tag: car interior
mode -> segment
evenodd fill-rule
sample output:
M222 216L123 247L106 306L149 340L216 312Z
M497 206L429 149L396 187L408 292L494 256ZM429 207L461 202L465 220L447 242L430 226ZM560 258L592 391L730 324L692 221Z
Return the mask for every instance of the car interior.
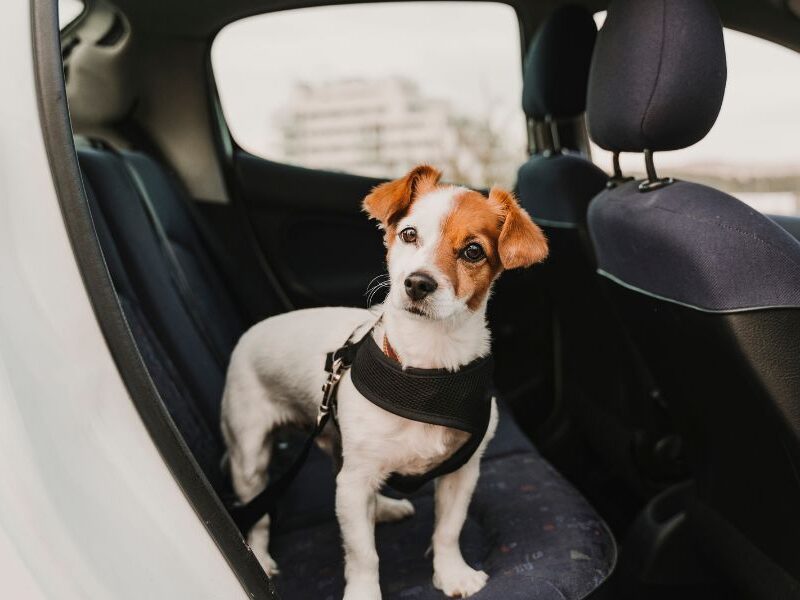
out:
M611 598L800 599L800 412L800 216L765 214L713 185L693 182L656 165L663 152L681 153L710 134L725 97L727 65L723 26L800 52L800 6L780 0L509 0L520 30L521 104L528 127L528 156L513 166L517 199L547 234L551 255L540 267L503 274L488 305L501 424L486 453L461 540L465 559L490 573L488 585L474 597L492 600ZM224 27L251 16L324 7L325 0L194 2L186 0L88 0L61 32L64 85L86 206L118 303L96 307L99 321L120 310L138 354L116 360L122 372L131 359L145 368L160 404L139 413L152 432L166 423L182 442L162 450L188 497L214 528L244 543L226 510L233 500L220 427L220 403L228 360L239 336L257 321L292 309L327 305L366 306L365 290L385 271L381 234L361 211L361 201L373 187L389 178L272 160L241 147L227 122L210 57L214 40ZM342 597L343 559L333 500L335 475L328 457L316 449L276 508L270 547L282 570L260 590L256 579L240 576L252 597L291 600ZM382 590L385 599L442 597L432 584L429 542L433 521L433 485L410 497L417 512L411 520L376 527ZM305 436L289 430L276 443L272 468L276 476L290 465ZM229 561L237 573L260 568L252 554L237 555ZM611 170L594 163L591 142L614 157ZM623 169L620 153L635 161L641 168ZM607 11L599 30L596 14Z

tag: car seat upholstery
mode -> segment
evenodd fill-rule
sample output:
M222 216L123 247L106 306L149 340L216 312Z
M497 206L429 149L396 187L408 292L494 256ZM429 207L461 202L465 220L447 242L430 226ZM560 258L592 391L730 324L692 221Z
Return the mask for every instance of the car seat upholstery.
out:
M727 194L695 183L657 177L652 152L683 148L703 138L713 125L721 105L727 76L722 27L714 6L706 0L613 0L598 40L590 76L588 115L590 132L598 144L611 151L645 152L648 178L603 191L589 206L589 227L596 250L598 266L663 390L663 399L685 437L696 497L687 510L697 546L747 598L796 598L800 592L800 552L796 551L800 528L795 512L800 504L800 274L800 242L772 220Z
M544 230L550 243L550 256L541 269L543 282L552 298L558 324L561 381L560 386L570 422L578 428L583 439L587 440L592 458L599 455L607 471L628 484L629 488L641 492L649 482L675 476L676 466L657 452L670 432L662 408L654 402L651 378L617 317L595 274L596 265L586 225L588 202L610 183L607 174L577 151L554 147L533 154L518 172L519 201ZM543 23L531 43L525 62L522 104L526 115L534 121L552 123L583 118L590 64L597 31L591 12L579 5L565 5L556 9ZM592 462L581 460L581 454L563 459L590 470Z
M221 466L224 450L218 424L225 365L219 364L215 352L228 353L246 324L195 227L179 187L159 164L143 154L81 147L78 154L95 227L123 309L143 359L166 406L206 476L224 499L230 488ZM487 451L483 472L463 536L465 551L472 563L488 570L492 577L481 597L496 599L584 598L606 579L616 563L616 545L604 523L587 501L539 455L503 408L497 434ZM342 552L333 503L334 477L330 460L315 448L306 465L280 502L273 527L272 552L283 569L275 583L283 600L341 597L343 586ZM432 532L432 484L413 497L418 513L411 521L378 526L377 533L382 565L382 585L387 599L442 597L431 585L431 563L425 552ZM170 270L176 254L192 293L199 297L194 314ZM297 449L290 443L288 448L277 447L274 467L278 470L290 461ZM197 321L200 315L209 320L202 326ZM175 245L173 256L164 243Z
M218 466L224 450L222 441L200 410L183 379L176 368L144 313L140 300L129 277L93 188L85 178L84 183L95 229L124 314L136 342L144 363L176 425L200 466L215 489L220 490L225 486Z

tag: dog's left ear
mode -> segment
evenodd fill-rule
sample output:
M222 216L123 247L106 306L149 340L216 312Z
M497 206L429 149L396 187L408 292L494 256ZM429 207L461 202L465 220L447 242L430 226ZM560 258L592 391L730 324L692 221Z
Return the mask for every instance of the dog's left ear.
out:
M504 221L498 241L498 251L501 263L505 270L529 266L543 261L548 256L548 245L547 240L541 229L533 222L527 212L520 207L516 199L512 193L501 188L493 187L488 197L501 205L504 213Z
M363 209L373 218L379 221L384 229L398 221L407 212L413 201L417 196L430 190L437 184L442 173L433 167L426 165L419 165L413 169L402 178L378 185L372 191L363 201Z

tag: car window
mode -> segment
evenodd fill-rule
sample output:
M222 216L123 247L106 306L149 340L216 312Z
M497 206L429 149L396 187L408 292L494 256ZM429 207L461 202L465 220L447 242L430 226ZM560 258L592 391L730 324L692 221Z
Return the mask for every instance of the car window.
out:
M738 198L762 212L769 214L800 215L800 101L800 54L771 42L743 33L726 29L724 33L727 58L728 77L724 100L718 119L708 135L690 148L655 154L656 168L666 175L702 183L718 188ZM623 155L620 162L625 173L643 177L644 165L641 155ZM611 154L592 144L592 158L605 170L611 171ZM604 13L595 18L602 25Z
M80 0L58 0L59 28L63 30L68 25L78 17L84 11L84 2Z
M511 6L495 3L451 2L403 2L298 9L246 18L223 28L213 44L211 58L224 114L235 141L245 149L260 156L297 165L381 177L399 176L417 163L428 162L442 169L446 179L476 186L513 183L517 167L525 159L526 127L521 107L521 55L518 18Z

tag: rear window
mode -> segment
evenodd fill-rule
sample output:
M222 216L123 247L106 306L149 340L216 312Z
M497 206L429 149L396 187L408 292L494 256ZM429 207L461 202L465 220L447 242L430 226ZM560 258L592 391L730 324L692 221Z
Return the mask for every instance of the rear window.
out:
M705 138L690 148L655 154L656 167L660 174L707 184L727 192L766 214L787 215L800 215L800 76L800 54L771 42L746 34L726 29L724 33L727 57L728 77L724 101L717 122ZM645 176L642 156L622 154L621 163L625 175ZM593 159L606 170L611 171L611 154L592 144ZM598 13L597 19L601 24L605 13Z
M84 11L84 2L80 0L59 0L58 3L59 27L62 30L79 16Z
M517 167L526 159L526 124L521 108L521 54L518 18L510 6L497 3L436 2L414 3L406 2L308 8L256 16L233 23L221 31L212 46L212 65L225 117L236 143L250 152L273 160L309 167L381 177L399 176L417 163L428 162L442 168L446 179L472 185L513 184Z

